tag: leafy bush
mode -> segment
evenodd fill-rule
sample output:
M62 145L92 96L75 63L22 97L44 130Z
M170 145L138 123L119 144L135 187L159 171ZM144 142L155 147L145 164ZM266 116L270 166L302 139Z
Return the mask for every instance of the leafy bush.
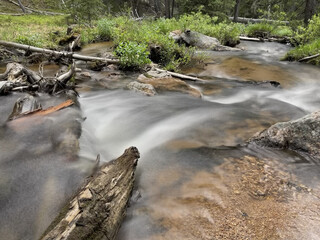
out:
M287 53L283 60L296 61L308 56L311 56L320 53L320 39L317 39L312 42L304 45L302 45L292 50ZM316 65L319 65L320 63L320 56L309 61L309 63Z
M271 33L275 27L273 25L266 23L258 23L254 24L249 24L246 28L246 32L249 37L270 37Z
M103 19L99 21L98 21L97 25L97 29L100 37L104 40L111 40L112 36L113 26L114 28L114 22L109 19Z
M44 44L43 43L41 40L39 35L38 34L35 34L31 35L23 35L25 36L21 35L19 36L14 40L19 43L33 46L40 47Z
M298 28L295 38L298 44L305 44L309 42L311 42L319 38L320 38L320 15L314 15L310 21L306 29L302 27Z
M275 27L271 32L271 35L277 37L292 37L294 34L293 30L290 27L286 26L279 26Z
M148 46L143 44L139 44L135 42L128 42L124 43L120 43L115 50L115 54L120 57L120 64L123 68L128 69L138 69L149 63L151 63L150 59L148 57L149 55Z

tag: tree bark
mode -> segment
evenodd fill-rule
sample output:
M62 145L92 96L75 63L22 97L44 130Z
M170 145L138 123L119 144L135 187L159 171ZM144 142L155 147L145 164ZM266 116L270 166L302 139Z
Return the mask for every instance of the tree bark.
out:
M115 239L117 233L125 214L126 209L133 189L134 181L134 172L140 155L136 147L129 147L119 158L104 165L98 171L71 201L60 214L41 239L44 240L85 240L90 239L95 240L106 239L111 240Z
M169 0L165 0L165 17L167 18L171 18L171 1Z
M239 13L240 5L241 0L236 0L236 2L234 10L234 17L233 21L235 22L239 21L238 20Z
M21 0L18 0L18 3L23 12L26 13L26 9L25 8L21 2Z
M160 4L159 0L154 0L154 7L156 14L157 19L159 16L160 18L161 7L160 9Z
M308 25L309 21L315 13L316 5L316 4L315 0L306 0L305 10L304 21L305 25Z
M275 20L261 19L246 18L242 17L238 17L237 20L237 22L242 23L246 23L244 24L251 23L259 23L263 22L270 23L279 23L288 25L289 23L289 21L280 21L280 22ZM230 20L234 20L234 17L229 17Z
M171 15L170 17L172 18L173 17L175 4L175 0L172 0L172 4Z

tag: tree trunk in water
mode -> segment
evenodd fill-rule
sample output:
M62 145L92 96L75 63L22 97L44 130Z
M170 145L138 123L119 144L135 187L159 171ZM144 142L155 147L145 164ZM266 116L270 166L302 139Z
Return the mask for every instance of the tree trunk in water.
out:
M42 237L41 240L88 240L86 239L98 240L103 239L114 240L124 218L127 206L129 202L134 183L134 174L138 159L140 156L136 147L130 147L117 159L103 165L97 172L71 201L68 205L64 207L60 215L53 223ZM96 161L99 162L99 156Z
M310 20L315 13L316 4L315 0L306 0L305 13L304 21L305 25L308 25L309 20Z
M236 0L236 4L234 10L234 20L232 21L237 22L238 20L240 6L240 4L241 0Z
M18 0L18 3L23 12L26 13L26 9L25 8L21 2L21 0Z

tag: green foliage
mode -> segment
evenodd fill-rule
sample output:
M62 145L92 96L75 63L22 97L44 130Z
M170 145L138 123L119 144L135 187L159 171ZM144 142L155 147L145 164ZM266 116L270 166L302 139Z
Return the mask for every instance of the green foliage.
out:
M300 46L292 50L287 53L283 60L296 61L308 56L311 56L320 53L320 39L316 39L310 43L303 45ZM309 61L309 63L316 65L319 65L320 63L320 56Z
M52 32L65 32L67 27L66 22L66 16L44 16L36 15L14 16L0 15L0 39L9 41L13 41L25 44L28 44L40 47L53 48L57 48L57 43L54 38Z
M147 64L151 63L150 59L148 57L149 55L148 46L143 44L139 44L135 42L123 42L119 44L115 50L115 54L119 57L121 66L126 69L137 69L141 68Z
M273 25L266 23L257 23L255 24L249 24L246 28L246 34L250 37L270 37L272 30L273 32L274 27Z
M293 30L290 27L286 26L278 26L276 27L271 31L271 35L275 37L292 37L294 34Z
M296 35L295 37L299 44L304 44L315 40L319 38L320 38L320 15L314 15L311 20L310 20L308 25L307 28L299 27Z
M34 34L30 35L20 35L14 40L18 43L34 46L39 47L43 46L43 42L40 37L39 34Z
M99 21L98 21L97 25L97 29L99 34L101 38L101 39L106 40L111 40L112 36L112 32L114 27L114 22L109 20L110 19L103 19Z
M240 34L243 28L243 25L239 24L216 23L217 18L198 12L196 13L183 15L178 19L165 19L161 18L155 21L149 20L139 21L135 21L126 16L122 16L102 19L97 22L98 35L102 38L113 40L116 45L129 42L134 42L152 47L153 46L157 46L159 47L157 63L162 65L171 70L176 70L180 66L188 63L193 55L195 49L181 46L174 42L174 40L169 37L169 32L176 30L184 31L186 29L190 29L219 39L222 44L226 44L234 46L238 43Z
M88 23L91 25L93 20L97 20L98 18L102 13L104 5L102 1L103 0L68 0L66 3L70 12L71 16L74 20L76 22L79 24L84 23Z
M180 11L184 13L188 13L200 11L201 13L208 14L211 16L216 16L218 20L219 21L223 21L227 19L227 16L232 15L235 2L234 0L223 0L225 1L217 0L196 0L198 1L192 0L177 0L177 4L179 5Z

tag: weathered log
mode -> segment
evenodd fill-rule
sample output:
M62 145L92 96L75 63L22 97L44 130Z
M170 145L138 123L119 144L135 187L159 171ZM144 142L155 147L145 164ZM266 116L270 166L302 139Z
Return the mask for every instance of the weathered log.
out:
M102 166L98 171L70 202L63 210L55 221L48 229L41 239L44 240L71 240L104 239L111 240L115 239L117 233L125 214L126 208L129 202L134 183L134 174L137 162L140 156L138 149L134 147L129 147L119 158L108 163Z
M249 41L260 42L264 42L264 39L260 38L254 38L242 36L240 36L239 39L245 41Z
M28 13L34 12L35 13L46 15L66 15L62 13L50 12L46 11L42 11L38 10L23 6L22 3L20 6L20 0L19 3L17 3L11 0L6 0L9 2L24 9L23 12L25 13L29 12Z
M186 75L173 72L164 70L163 69L155 68L156 71L167 73L173 77L175 77L183 80L192 81L205 81L199 78Z
M289 21L281 21L266 19L254 19L250 18L238 17L237 20L237 22L242 23L248 24L249 23L278 23L288 25L289 23ZM232 22L234 19L233 17L229 17L229 18Z
M26 15L28 14L20 13L22 14L8 13L0 13L0 15L4 15L15 16L21 16Z
M30 95L29 95L22 98L18 99L14 106L13 110L8 119L8 121L19 119L26 117L37 116L45 116L71 106L75 103L70 99L62 103L55 106L50 107L46 109L42 109L42 107L40 103Z
M70 43L69 46L69 51L73 52L73 51L81 48L81 35L78 35L75 40Z
M317 54L303 58L297 61L300 62L305 62L311 60L320 56L320 53Z
M74 52L58 51L35 47L28 45L21 44L10 42L0 40L0 45L7 47L11 47L21 49L28 51L54 55L54 56L59 57L64 57L72 59L87 61L99 61L108 63L113 64L119 64L119 60L117 59L111 59L96 57L82 55L73 53Z
M31 70L26 68L20 64L16 63L9 63L4 74L0 74L0 81L6 81L6 85L2 86L7 89L9 88L13 91L36 90L40 89L41 91L54 94L58 90L65 89L68 82L73 76L75 73L75 69L76 67L74 62L71 67L67 72L60 75L54 78L46 78ZM3 91L4 94L7 94L7 91Z

